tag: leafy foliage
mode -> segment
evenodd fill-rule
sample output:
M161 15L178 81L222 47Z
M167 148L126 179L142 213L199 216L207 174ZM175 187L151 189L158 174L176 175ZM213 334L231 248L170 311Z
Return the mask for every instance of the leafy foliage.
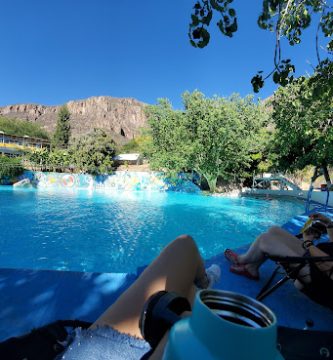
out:
M46 149L34 149L27 157L32 165L43 169L57 171L63 171L70 168L73 171L94 174L92 175L111 173L112 171L112 159L115 154L116 145L111 137L101 130L94 130L94 132L78 139L68 150L64 149L53 149L49 151Z
M94 132L79 139L72 146L69 151L71 158L76 170L86 173L95 174L106 174L112 172L112 166L113 162L112 159L115 154L116 145L110 135L107 135L103 130L95 129Z
M53 149L51 152L47 149L35 149L27 154L26 158L29 161L32 168L37 168L38 170L61 171L65 171L70 168L73 168L71 156L67 150L63 149Z
M131 140L126 144L122 146L119 150L120 153L139 153L145 155L149 152L149 147L150 149L152 139L151 138L150 129L143 128L141 131L140 135Z
M133 139L132 139L124 145L123 145L119 151L121 152L119 153L134 153L139 152L139 145L136 138L135 138Z
M67 148L68 146L70 135L70 113L66 105L61 107L59 111L58 116L55 133L54 134L52 142L52 146L56 148Z
M4 156L0 156L0 180L6 177L7 178L11 178L9 179L15 178L23 173L24 169L21 163L21 159L19 158L11 158Z
M191 18L192 21L190 25L189 32L190 41L193 46L201 48L207 46L210 40L210 35L208 29L212 19L214 10L215 11L221 14L220 19L217 23L217 25L220 30L225 36L232 37L234 32L236 32L238 27L236 13L235 9L231 8L230 4L234 0L201 0L196 2Z
M4 117L0 117L0 130L9 135L14 135L22 137L26 135L30 137L34 137L39 138L48 139L48 134L37 124L32 123L27 121L15 119L11 119Z
M239 180L246 176L246 171L250 168L252 160L251 154L258 152L260 141L258 134L260 134L259 129L267 123L268 118L267 113L263 111L262 107L253 103L252 98L243 99L236 95L228 99L216 97L207 99L202 93L196 91L192 93L184 92L183 99L186 111L173 110L170 103L166 100L160 101L159 106L149 107L149 120L152 130L152 138L153 142L150 160L153 168L163 169L174 172L194 170L202 176L207 182L211 191L215 191L217 180L220 176L223 180Z
M48 149L44 148L45 149L35 149L28 153L26 155L27 158L31 163L40 167L46 167L49 163L49 155L50 153Z
M330 61L311 78L301 77L285 88L281 88L275 93L273 104L274 107L273 118L276 125L276 134L275 138L276 148L276 153L279 153L278 161L281 169L286 169L291 167L295 169L301 169L308 165L321 166L333 165L333 65Z
M259 27L267 31L275 32L276 39L276 43L274 55L274 68L268 75L264 76L261 70L251 80L254 92L258 92L264 85L265 80L269 77L272 76L275 83L285 86L292 82L294 78L295 68L290 59L282 59L281 54L281 46L280 41L284 36L291 47L300 43L303 31L310 26L312 19L319 13L319 23L317 28L317 32L321 31L322 35L328 39L327 48L328 55L327 59L321 60L319 56L318 32L316 36L316 47L318 62L318 70L324 65L325 61L329 60L332 55L333 49L333 42L332 38L333 30L333 16L332 5L329 5L329 0L263 0L263 6L257 22ZM233 0L197 0L193 8L189 32L190 43L195 47L203 48L208 45L210 39L209 26L215 12L219 15L220 19L217 25L223 35L230 37L237 31L237 14L235 9L231 7Z
M192 153L192 145L187 132L185 119L182 111L173 110L171 103L166 99L159 99L159 106L151 106L146 109L149 117L149 122L151 127L152 143L151 151L149 155L150 159L150 164L153 169L161 169L166 170L170 173L174 174L180 171L188 171L191 167L190 161L188 154Z
M72 157L69 152L63 149L54 149L49 153L49 157L48 159L49 163L52 166L53 170L67 168L72 167Z

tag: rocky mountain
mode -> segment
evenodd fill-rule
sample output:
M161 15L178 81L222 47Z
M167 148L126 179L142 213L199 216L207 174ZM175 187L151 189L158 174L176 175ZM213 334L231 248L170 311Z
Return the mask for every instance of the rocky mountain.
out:
M115 98L107 96L99 96L81 100L70 101L66 104L71 115L70 121L71 125L71 134L74 139L90 132L95 128L100 128L111 134L117 143L123 143L137 135L141 127L145 126L147 120L144 111L146 104L131 98ZM18 105L11 105L0 107L0 116L4 116L8 118L16 118L37 123L50 134L54 132L57 120L57 114L61 106L47 106L35 104L20 104Z

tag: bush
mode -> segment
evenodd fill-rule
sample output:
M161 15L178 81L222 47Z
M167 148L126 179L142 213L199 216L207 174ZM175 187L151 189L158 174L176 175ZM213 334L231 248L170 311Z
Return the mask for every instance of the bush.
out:
M112 159L115 154L116 145L110 135L106 134L103 130L95 129L92 133L78 139L69 150L70 155L76 170L85 173L89 173L95 175L112 173L112 167L113 163Z
M120 148L120 153L135 153L140 152L140 147L136 140L135 139L131 139L129 142L122 146L121 150Z
M7 180L11 180L19 176L23 173L24 169L21 163L21 159L19 158L11 158L4 156L0 156L0 181Z
M23 136L27 135L27 136L40 138L47 139L49 138L47 133L37 124L32 123L27 121L15 119L11 119L4 117L0 117L0 131L2 131L6 134L10 135Z
M150 129L142 128L140 131L140 135L132 139L127 143L120 148L118 152L121 153L139 153L144 155L145 157L149 152L150 148L152 145L152 138L150 133Z

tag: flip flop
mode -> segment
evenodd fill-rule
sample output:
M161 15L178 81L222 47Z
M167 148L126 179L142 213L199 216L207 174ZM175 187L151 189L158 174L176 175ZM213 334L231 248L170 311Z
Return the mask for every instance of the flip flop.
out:
M237 254L233 251L231 249L227 249L224 251L224 255L227 260L233 264L239 264L238 261L238 254Z
M244 264L239 265L235 264L234 264L230 266L230 272L234 273L235 274L244 276L252 280L259 280L259 275L254 275L249 272L246 268L246 265Z

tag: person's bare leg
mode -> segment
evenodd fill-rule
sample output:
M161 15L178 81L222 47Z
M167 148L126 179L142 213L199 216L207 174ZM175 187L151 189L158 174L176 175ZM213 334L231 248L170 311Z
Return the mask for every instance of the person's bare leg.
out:
M139 327L139 320L144 304L151 295L160 290L173 291L182 296L187 297L191 302L194 292L194 281L199 282L205 287L208 285L204 265L194 240L190 236L184 235L179 237L166 247L154 262L146 268L141 275L117 300L91 327L107 325L112 327L120 332L141 338Z
M238 256L238 260L239 264L245 264L247 270L253 275L258 275L258 269L266 259L265 254L280 256L303 256L305 251L302 247L302 242L300 240L283 229L279 227L271 227L268 232L260 235L252 244L246 253Z

